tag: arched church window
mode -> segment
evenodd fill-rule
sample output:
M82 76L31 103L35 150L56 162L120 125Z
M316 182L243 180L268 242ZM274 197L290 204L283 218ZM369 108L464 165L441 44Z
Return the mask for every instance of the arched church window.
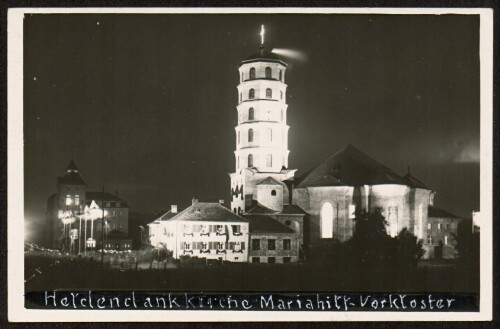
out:
M240 215L242 213L241 208L242 207L238 207L238 215Z
M255 91L254 89L250 89L249 92L249 99L254 99L255 97Z
M270 154L268 154L266 158L266 166L268 167L272 167L272 155Z
M253 156L254 155L250 154L248 156L248 167L253 167Z
M240 102L242 102L242 93L240 91Z
M272 190L271 193L272 196L276 196L277 194L276 190Z
M282 81L282 70L279 70L279 80Z
M266 98L272 98L272 90L269 88L267 88L266 91Z
M283 100L283 91L280 91L280 99Z
M254 120L254 108L250 108L249 111L248 116L248 120Z
M268 79L270 79L272 75L272 72L270 67L266 67L265 70L265 77Z
M241 71L240 82L243 82L244 78L244 73L242 72Z
M320 225L321 233L321 238L332 238L333 236L333 215L334 213L332 204L328 202L325 202L322 206L320 212L321 227Z
M233 211L236 215L237 212L237 209L235 208L234 207Z
M269 142L272 142L273 137L272 134L272 128L268 128L267 133Z
M255 79L255 75L256 71L255 68L252 67L250 70L249 75L250 75L250 79Z
M252 128L251 127L248 131L248 142L253 142L254 138L254 132Z

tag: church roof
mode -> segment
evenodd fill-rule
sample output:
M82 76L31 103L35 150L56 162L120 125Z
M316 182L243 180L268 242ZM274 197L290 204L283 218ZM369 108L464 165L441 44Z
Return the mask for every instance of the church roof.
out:
M357 186L362 185L395 184L408 185L407 181L392 170L378 162L353 146L349 145L342 150L332 156L306 174L305 174L297 188L305 187L326 186Z
M70 170L74 171L78 171L78 168L75 163L73 159L72 158L67 168L67 171L71 171Z
M271 185L276 186L274 185L284 186L285 184L277 180L270 176L266 178L257 183L256 185Z
M179 213L175 216L174 216L169 220L176 221L203 221L226 222L247 222L247 220L231 211L218 203L197 202Z
M252 215L243 215L249 222L249 229L250 233L296 233L292 229L282 224L269 216L263 215Z
M406 182L408 186L416 188L429 189L425 184L413 176L408 172L403 178Z
M458 219L459 217L444 210L434 206L429 206L428 209L428 217L445 218L453 218Z
M276 54L271 51L266 50L265 48L261 47L258 52L255 53L250 56L246 59L242 61L239 65L240 66L244 64L260 61L274 62L278 62L285 66L287 66L287 65L282 58L282 57Z

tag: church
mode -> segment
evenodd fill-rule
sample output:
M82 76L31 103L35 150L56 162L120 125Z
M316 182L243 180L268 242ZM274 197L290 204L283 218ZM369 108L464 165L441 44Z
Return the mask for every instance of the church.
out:
M241 62L238 67L239 76L237 114L235 162L235 171L229 174L231 182L231 209L244 217L257 212L270 215L276 220L294 229L301 237L301 253L314 252L315 246L336 242L345 242L353 236L355 212L360 211L370 212L380 208L387 223L387 233L394 238L405 228L423 242L426 259L442 253L443 245L450 247L454 244L453 238L459 218L450 214L447 218L455 224L447 226L449 231L443 233L441 225L436 225L437 218L429 217L437 213L445 213L434 206L435 191L409 173L401 176L352 145L347 146L302 176L296 176L297 169L290 169L288 161L288 134L286 93L287 85L285 81L287 64L283 58L264 48L263 32L259 51ZM447 257L454 257L454 252L446 252ZM280 219L286 213L293 218Z

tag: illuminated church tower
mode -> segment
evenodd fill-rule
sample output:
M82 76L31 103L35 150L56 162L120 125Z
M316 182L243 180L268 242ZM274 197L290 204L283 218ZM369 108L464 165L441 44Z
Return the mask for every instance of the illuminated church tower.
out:
M267 207L279 211L289 201L288 190L283 181L294 177L295 170L288 170L288 131L289 127L286 122L287 114L285 74L287 64L277 55L264 49L264 27L262 27L261 36L261 43L259 51L239 64L238 104L237 106L238 124L235 128L236 136L235 165L235 172L230 174L231 180L231 209L237 213L244 213L246 208L258 202ZM270 176L273 180L266 180L268 187L270 181L277 185L274 189L271 183L269 198L257 198L257 192L263 189L258 185Z

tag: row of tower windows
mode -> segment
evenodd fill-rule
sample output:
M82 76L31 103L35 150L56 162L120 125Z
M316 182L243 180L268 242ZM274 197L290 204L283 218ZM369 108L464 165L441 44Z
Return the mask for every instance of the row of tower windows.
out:
M248 99L255 99L255 88L254 90L253 88L249 90L248 95ZM272 97L273 93L271 88L267 88L266 91L266 98L272 99ZM283 91L280 91L280 100L283 100ZM240 93L240 102L244 101L243 100L243 93Z
M254 129L250 128L248 131L247 135L248 137L248 142L253 142L254 140ZM267 140L270 142L274 141L273 140L273 133L272 128L268 128L267 131ZM240 142L240 132L238 131L237 143L239 144Z
M250 107L248 111L248 121L252 121L255 120L255 111L253 107ZM285 110L281 109L280 117L282 123L284 120L284 111ZM268 110L267 113L267 120L271 120L270 115L270 110ZM244 120L241 117L240 122Z
M256 70L253 66L249 71L249 79L251 80L256 79ZM272 77L272 70L270 67L266 67L265 70L265 78L267 79L271 79ZM283 76L281 68L278 73L279 75L278 79L281 81L283 81ZM244 77L242 72L241 76L241 80L242 82L244 81Z
M247 167L253 167L254 165L254 158L253 154L249 154L247 158ZM272 158L272 154L267 154L266 157L266 167L272 167L272 163L273 159ZM239 162L240 158L239 157L237 158L238 164L237 162L237 167L240 168L240 164Z

